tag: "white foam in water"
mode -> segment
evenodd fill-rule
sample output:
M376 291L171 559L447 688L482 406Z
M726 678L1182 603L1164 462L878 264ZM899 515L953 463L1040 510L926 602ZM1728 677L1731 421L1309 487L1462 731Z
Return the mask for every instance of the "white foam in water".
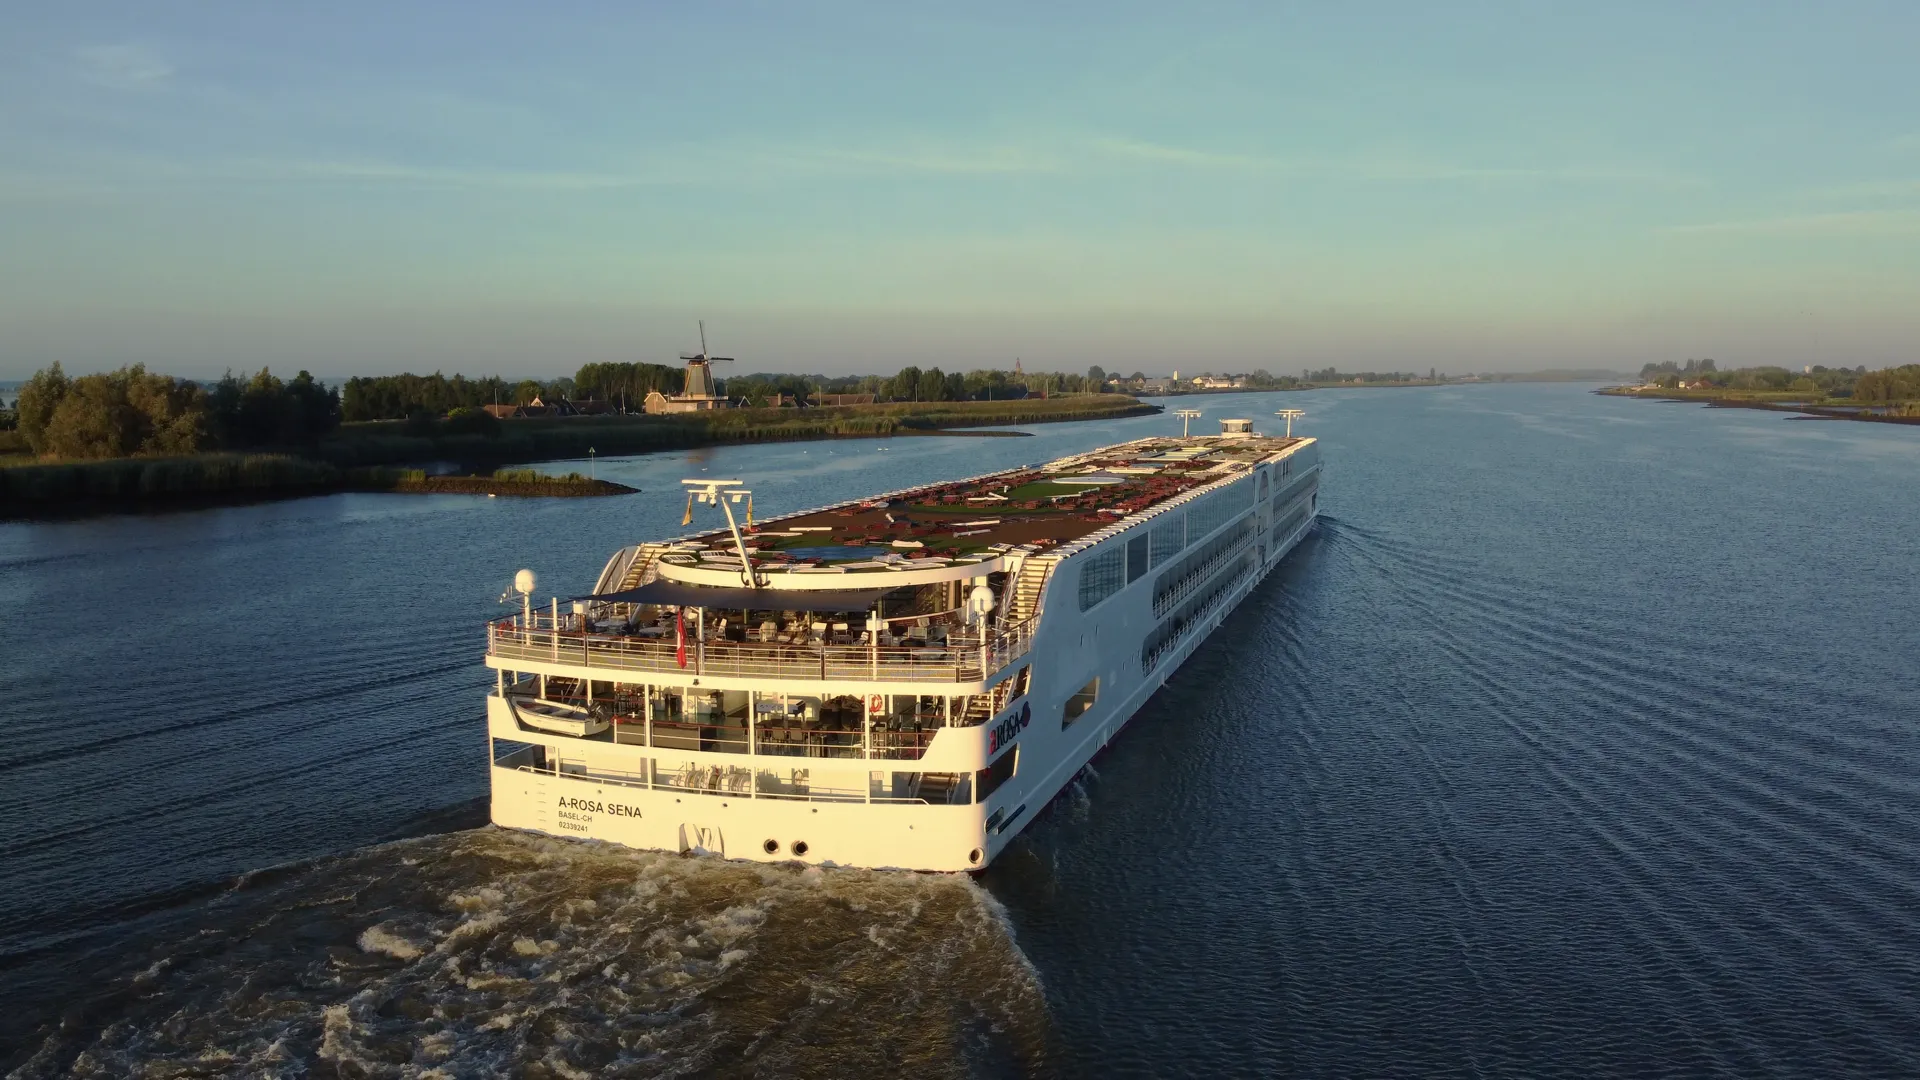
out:
M728 1070L833 1075L881 1075L914 1061L916 1076L962 1075L984 1029L1007 1044L995 1053L1036 1061L1046 1009L1030 966L1014 945L997 904L965 877L772 867L629 851L485 830L385 845L225 894L192 925L130 957L122 981L142 988L91 1025L48 1031L40 1051L16 1075L24 1078L148 1074L301 1075L316 1072L403 1077L493 1075L636 1076Z
M366 952L383 954L401 960L411 960L420 956L423 950L408 940L388 930L385 925L375 925L364 931L358 939L358 944Z

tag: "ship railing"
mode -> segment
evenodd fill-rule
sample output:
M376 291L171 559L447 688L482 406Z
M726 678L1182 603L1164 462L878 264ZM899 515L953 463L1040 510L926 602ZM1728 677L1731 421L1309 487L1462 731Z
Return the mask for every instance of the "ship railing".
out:
M1202 601L1168 627L1165 636L1155 645L1142 651L1142 674L1150 674L1165 657L1181 646L1196 627L1212 616L1234 589L1253 573L1254 568L1249 567L1236 574L1229 575Z
M1246 530L1229 544L1184 575L1165 592L1155 597L1154 605L1154 617L1159 619L1198 589L1204 586L1216 571L1229 560L1251 545L1258 530Z
M500 659L576 663L591 667L636 672L828 681L977 682L989 678L1031 650L1035 619L1030 618L987 636L985 641L956 636L941 645L791 645L753 642L687 641L683 647L674 641L582 631L576 618L563 616L558 630L550 616L536 615L529 623L516 616L488 623L488 653Z
M857 790L826 788L792 791L767 790L745 768L721 766L698 766L655 773L651 779L641 775L609 773L601 770L577 771L548 766L523 764L514 767L516 772L589 781L593 783L656 791L679 791L700 794L723 794L749 798L812 802L912 805L934 805L930 800L918 797L865 795ZM768 786L785 783L769 777L760 777Z
M650 721L629 698L622 704L617 698L608 717L612 726L598 735L580 736L586 741L609 741L618 745L787 758L824 758L890 760L918 760L923 758L939 729L945 726L962 726L960 717L948 718L937 712L894 713L875 717L870 730L756 722L751 736L740 718L684 712L657 712ZM549 692L552 701L588 704L582 695Z

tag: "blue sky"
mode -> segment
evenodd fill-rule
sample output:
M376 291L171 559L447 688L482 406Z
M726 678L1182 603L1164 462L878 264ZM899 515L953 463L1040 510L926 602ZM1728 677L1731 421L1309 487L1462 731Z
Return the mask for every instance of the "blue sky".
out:
M1920 362L1920 4L1615 4L905 5L138 4L14 5L0 35L0 380L60 359L73 371L137 361L187 376L266 364L331 376L401 370L563 374L592 359L664 360L694 343L696 317L745 370L891 370L903 364L1171 370L1321 367L1510 370L1712 356L1727 364Z

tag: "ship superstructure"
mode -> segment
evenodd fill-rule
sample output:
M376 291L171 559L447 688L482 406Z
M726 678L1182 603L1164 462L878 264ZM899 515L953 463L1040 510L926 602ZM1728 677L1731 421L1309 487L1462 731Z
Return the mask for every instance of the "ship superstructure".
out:
M1220 436L1145 438L1040 465L899 491L757 522L740 481L689 481L688 520L699 503L720 509L727 528L623 548L609 559L591 595L522 609L489 624L487 662L498 674L488 701L494 821L500 825L655 849L710 852L732 858L946 871L983 869L1087 763L1213 629L1314 525L1320 465L1314 439L1255 435L1248 420L1225 420Z

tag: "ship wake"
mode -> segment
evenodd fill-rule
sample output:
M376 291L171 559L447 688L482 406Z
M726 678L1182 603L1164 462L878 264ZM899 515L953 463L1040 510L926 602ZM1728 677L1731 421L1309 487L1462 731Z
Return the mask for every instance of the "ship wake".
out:
M430 1077L500 1074L563 1077L763 1073L790 1075L958 1075L1023 1071L1041 1058L1046 1010L1036 975L1017 947L998 903L967 878L730 863L484 830L397 842L244 882L125 955L124 971L100 975L97 993L43 1035L14 1076L332 1075Z

